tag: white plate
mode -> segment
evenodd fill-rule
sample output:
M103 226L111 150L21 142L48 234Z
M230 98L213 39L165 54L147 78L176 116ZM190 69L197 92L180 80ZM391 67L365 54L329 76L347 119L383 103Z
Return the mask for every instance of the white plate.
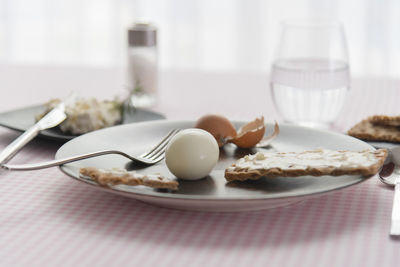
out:
M180 181L180 186L178 192L171 192L156 190L142 186L129 186L121 185L108 188L101 187L92 181L79 176L79 167L120 168L135 169L139 172L148 173L160 173L168 177L174 178L165 165L164 161L150 167L140 169L127 159L118 155L108 155L69 164L61 167L63 172L79 181L102 190L134 198L141 201L165 207L190 210L215 211L238 211L267 209L286 205L353 185L365 180L362 176L316 177L307 176L294 178L278 178L270 179L264 178L256 181L227 183L224 177L224 169L233 163L238 158L258 150L299 151L319 148L352 150L356 151L374 148L368 144L349 136L331 132L291 125L281 124L279 136L273 141L271 149L238 150L234 145L227 145L221 151L220 161L210 176L198 181ZM140 154L159 142L168 131L175 128L188 128L194 125L194 121L154 121L117 126L97 131L80 136L63 145L56 154L56 158L60 158L104 149L117 149L133 155ZM267 125L267 131L271 131L273 127L271 123ZM241 125L245 122L235 122L236 127Z

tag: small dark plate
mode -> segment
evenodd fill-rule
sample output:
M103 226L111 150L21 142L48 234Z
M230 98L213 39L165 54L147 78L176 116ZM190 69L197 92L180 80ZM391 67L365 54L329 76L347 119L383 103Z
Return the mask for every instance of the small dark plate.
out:
M1 113L0 114L0 125L16 131L24 132L35 123L35 115L40 113L44 111L44 106L40 105L35 105L37 106L32 106L18 109ZM159 113L143 109L137 108L133 110L129 110L125 107L123 117L123 122L120 124L126 124L145 121L165 119L165 116ZM38 136L42 138L65 142L78 136L64 133L57 127L54 128L42 131Z

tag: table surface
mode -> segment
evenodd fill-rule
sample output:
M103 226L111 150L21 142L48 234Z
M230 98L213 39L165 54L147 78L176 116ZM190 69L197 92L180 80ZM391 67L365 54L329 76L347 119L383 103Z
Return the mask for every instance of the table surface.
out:
M398 266L400 241L389 237L389 232L393 190L385 186L375 177L355 186L285 207L262 211L237 213L213 213L182 211L160 208L85 186L69 178L56 168L29 172L1 172L0 177L0 266L379 266ZM170 119L195 119L206 113L221 113L233 119L253 119L263 113L268 120L280 119L273 106L268 89L268 77L261 73L218 73L172 72L162 74L158 105L154 109L162 112ZM84 85L87 94L106 95L118 83L118 73L111 70L35 68L21 68L0 66L0 86L4 95L0 100L0 111L37 103L54 95L61 96L75 86ZM345 106L335 125L335 130L344 132L355 123L371 114L399 114L400 80L364 78L354 80ZM25 163L52 159L60 143L41 140L34 140L11 161L15 163ZM0 150L17 137L18 133L2 128L0 132ZM53 78L46 81L48 74Z

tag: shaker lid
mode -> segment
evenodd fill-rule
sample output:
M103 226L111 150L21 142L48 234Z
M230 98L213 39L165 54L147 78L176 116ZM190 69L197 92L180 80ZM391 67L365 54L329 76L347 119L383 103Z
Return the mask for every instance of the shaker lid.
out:
M149 23L135 23L133 26L128 29L128 42L129 46L156 46L157 44L157 30L155 26Z

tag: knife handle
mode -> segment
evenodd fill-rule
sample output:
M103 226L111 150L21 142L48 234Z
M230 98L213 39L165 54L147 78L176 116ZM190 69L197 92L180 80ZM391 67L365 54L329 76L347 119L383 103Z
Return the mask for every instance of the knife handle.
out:
M395 184L395 192L393 201L392 214L392 218L390 234L393 235L400 235L400 183L398 182L396 183Z
M11 158L29 142L35 137L37 136L40 131L40 127L36 124L35 125L31 127L16 139L3 150L0 154L0 165L7 163Z

